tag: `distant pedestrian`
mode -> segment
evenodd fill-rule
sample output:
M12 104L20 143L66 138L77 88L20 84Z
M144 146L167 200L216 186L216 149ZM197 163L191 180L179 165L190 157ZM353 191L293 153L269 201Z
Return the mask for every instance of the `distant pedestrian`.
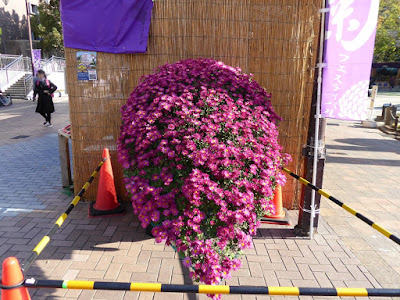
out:
M42 115L45 119L44 126L52 127L51 120L51 113L55 112L53 101L53 94L57 88L53 83L46 78L46 74L43 70L39 70L38 73L39 80L36 83L34 94L38 94L38 101L36 109L36 112Z
M37 71L34 78L33 76L33 101L37 100L36 99L36 86L38 81L40 81L39 75Z

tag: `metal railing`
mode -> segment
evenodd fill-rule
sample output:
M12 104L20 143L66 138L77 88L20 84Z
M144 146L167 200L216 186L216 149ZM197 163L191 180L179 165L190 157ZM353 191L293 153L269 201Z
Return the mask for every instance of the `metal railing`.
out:
M24 57L21 55L16 58L11 62L6 65L0 69L0 89L4 89L8 86L14 81L19 79L22 75L21 72L25 72L29 71L29 70L26 65L26 61Z
M20 57L20 55L16 55L0 54L0 69L2 69L6 66L14 61Z
M65 64L65 58L53 56L46 60L42 60L41 64L41 68L45 71L47 75L49 75L54 72L64 72ZM25 90L25 94L29 96L28 94L33 90L33 76L34 75L30 74L29 75L25 77L24 86Z
M51 74L53 72L63 72L65 67L65 58L58 57L54 56L52 56L42 64L41 68L45 71L47 75Z
M25 76L24 85L25 94L27 97L27 99L31 100L32 96L31 98L30 95L28 95L33 89L33 75L31 74L27 75L29 76Z
M0 55L0 89L4 90L6 89L15 82L27 74L30 74L25 77L24 84L25 94L27 95L31 92L33 88L32 79L33 77L31 73L32 71L31 58L27 57L20 56L14 55ZM63 72L65 67L65 58L53 56L48 59L41 59L41 67L46 73L48 75L54 72Z

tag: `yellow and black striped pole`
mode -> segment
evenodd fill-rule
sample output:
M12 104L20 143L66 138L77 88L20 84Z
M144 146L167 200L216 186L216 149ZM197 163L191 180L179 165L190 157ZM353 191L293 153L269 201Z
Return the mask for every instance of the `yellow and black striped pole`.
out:
M363 215L357 212L353 209L336 198L330 195L323 190L315 186L305 179L292 172L287 168L283 168L283 171L296 179L301 183L311 188L317 192L321 195L330 200L347 211L375 229L388 238L392 240L400 246L400 238L396 236L376 223L371 220Z
M85 192L89 187L92 182L98 173L100 169L104 163L108 158L104 158L100 163L92 174L88 181L87 181L79 192L71 202L69 206L65 212L60 216L46 235L41 240L32 251L31 255L26 258L22 264L22 270L26 272L33 262L48 244L52 235L59 229L75 206L76 206Z
M313 288L291 287L248 286L203 285L189 285L167 284L152 283L116 282L110 282L54 280L37 280L33 278L25 280L24 286L28 288L51 288L70 289L93 290L113 290L151 292L184 293L213 294L247 294L270 295L295 296L339 296L362 297L370 297L374 296L385 297L400 297L400 289L381 289L359 288Z

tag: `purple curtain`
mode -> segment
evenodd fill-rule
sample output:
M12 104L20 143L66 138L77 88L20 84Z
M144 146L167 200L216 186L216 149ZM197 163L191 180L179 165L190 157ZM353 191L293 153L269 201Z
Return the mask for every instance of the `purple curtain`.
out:
M142 53L146 52L153 2L152 0L61 0L60 10L63 27L64 41L65 47L96 51L100 52L121 53Z
M368 106L368 100L367 95L371 70L379 5L379 0L328 0L330 10L328 16L326 32L325 58L326 66L323 71L322 102L322 115L328 118L344 119L349 120L365 120Z

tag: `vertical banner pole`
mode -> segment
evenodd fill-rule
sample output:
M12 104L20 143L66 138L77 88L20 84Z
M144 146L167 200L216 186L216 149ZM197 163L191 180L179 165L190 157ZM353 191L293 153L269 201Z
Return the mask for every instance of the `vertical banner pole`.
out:
M35 76L34 69L34 62L33 49L32 38L32 34L30 20L30 11L31 5L29 1L27 0L25 0L27 15L27 19L29 38L30 50L31 58L31 62L32 72L33 76Z
M316 119L315 126L314 149L313 163L312 184L316 186L317 166L318 162L319 142L319 132L321 112L321 104L322 76L323 60L325 29L325 12L326 14L325 5L325 0L323 1L321 12L322 13L321 20L320 38L318 66L317 96L316 111L315 117ZM315 198L316 194L313 189L311 196L311 206L310 229L310 239L313 239L314 231L315 205Z
M376 98L378 90L378 86L377 85L373 85L372 88L371 98L369 110L369 114L367 120L372 121L373 118L374 102Z

